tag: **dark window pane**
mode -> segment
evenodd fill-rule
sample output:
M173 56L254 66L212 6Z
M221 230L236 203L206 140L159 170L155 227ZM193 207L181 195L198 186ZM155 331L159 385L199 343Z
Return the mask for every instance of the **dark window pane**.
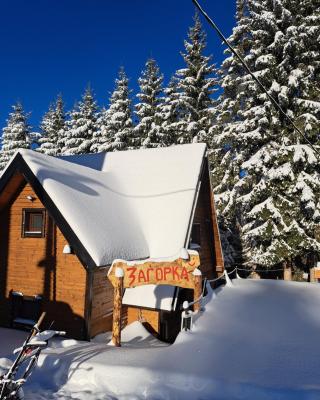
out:
M44 227L45 211L39 210L29 210L25 209L24 211L23 209L23 229L22 233L23 237L43 237L44 235Z
M43 215L41 214L36 214L30 213L30 225L29 230L32 231L40 231L41 233L43 222Z

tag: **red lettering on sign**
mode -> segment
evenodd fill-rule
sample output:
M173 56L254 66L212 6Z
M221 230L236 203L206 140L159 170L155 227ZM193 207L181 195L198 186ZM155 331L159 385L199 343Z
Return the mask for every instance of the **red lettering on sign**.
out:
M167 280L167 275L172 272L170 271L172 270L171 267L165 267L164 270L164 275L163 273L164 277L164 280Z
M181 279L187 279L185 280L189 281L189 278L187 270L185 267L183 267L181 273Z
M156 268L156 279L158 280L162 280L163 278L163 270L160 268Z
M148 268L147 271L147 280L149 283L150 279L150 272L153 272L153 268Z
M195 265L195 261L191 262L188 263L191 267Z
M173 266L172 269L173 280L179 280L180 278L178 270L179 266Z
M127 268L127 270L130 274L129 275L129 279L131 279L129 283L129 286L131 286L133 282L134 282L136 277L135 276L135 272L137 268L135 267L129 267L131 268ZM129 272L132 271L131 273Z
M143 269L140 269L139 273L138 274L138 279L139 283L143 280L145 283L146 281L146 277L143 271Z

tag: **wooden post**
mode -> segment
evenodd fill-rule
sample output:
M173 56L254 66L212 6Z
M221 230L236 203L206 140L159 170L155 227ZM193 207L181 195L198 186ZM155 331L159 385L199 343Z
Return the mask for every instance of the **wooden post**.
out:
M291 281L292 279L292 271L290 265L287 261L284 261L283 264L283 279L287 281Z
M311 269L310 267L309 274L309 281L312 282L310 283L315 282L315 270L313 266Z
M112 341L115 346L120 347L121 345L121 318L122 300L123 284L124 276L124 272L122 268L116 268L115 274L116 280L114 288L114 299L113 318L112 337Z
M194 301L198 300L201 296L202 292L202 274L200 270L196 268L193 272L194 282ZM201 307L201 301L199 301L194 304L194 311L200 311Z
M285 267L283 273L283 279L287 281L291 281L292 279L292 272L291 267Z

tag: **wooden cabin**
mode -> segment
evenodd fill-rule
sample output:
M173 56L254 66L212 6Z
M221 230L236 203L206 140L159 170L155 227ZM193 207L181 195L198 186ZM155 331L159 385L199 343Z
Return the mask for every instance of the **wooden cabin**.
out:
M202 144L191 144L167 148L59 157L50 157L31 150L22 150L17 153L3 172L0 181L0 326L13 326L14 321L23 321L34 299L40 299L41 309L46 312L46 323L67 331L69 337L88 339L102 332L111 330L113 306L113 288L107 276L110 266L115 259L134 260L160 259L177 255L182 247L199 250L201 264L201 270L204 276L212 278L223 271L223 260L212 193L210 187L206 147ZM177 304L190 295L186 291L166 286L153 287L148 286L127 289L123 297L123 325L139 319L159 337L169 341L175 338L180 313Z

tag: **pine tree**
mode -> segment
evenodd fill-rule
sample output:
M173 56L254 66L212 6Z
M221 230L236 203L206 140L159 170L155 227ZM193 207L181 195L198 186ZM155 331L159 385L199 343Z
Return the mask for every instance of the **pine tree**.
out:
M30 132L30 127L28 123L28 114L25 113L22 106L20 101L13 106L13 112L10 113L8 118L6 127L3 128L2 140L2 148L0 154L0 170L4 169L8 162L15 152L19 149L28 149L30 146L29 134Z
M224 51L227 56L218 72L220 79L219 84L223 88L223 92L218 101L213 125L209 132L211 149L210 156L213 171L212 178L215 196L217 203L222 236L223 241L227 243L232 242L234 237L240 236L238 219L241 214L236 205L238 195L236 185L239 176L241 163L240 150L241 142L238 138L237 133L245 118L240 113L241 109L247 104L249 110L252 105L253 99L248 96L248 89L252 94L252 81L237 58L228 50ZM228 40L253 71L255 57L251 51L253 44L253 38L251 33L250 2L243 0L237 0L236 26ZM239 263L242 263L242 248L240 245L238 254L229 255L229 249L233 247L231 243L223 248L225 257ZM225 232L227 237L223 237Z
M164 90L164 94L165 94L163 102L160 105L160 112L162 124L161 129L161 141L164 147L172 145L178 143L178 121L179 111L178 113L179 105L179 94L177 90L177 81L174 76L170 81L168 86Z
M217 82L215 75L215 69L214 65L210 64L211 56L205 56L203 53L206 47L206 35L202 28L198 13L194 18L194 26L189 29L188 38L190 39L184 41L185 53L182 54L186 67L176 72L178 97L177 109L179 113L177 124L179 132L178 143L187 143L200 141L204 142L208 141L208 135L209 129L212 123L212 113L213 101L211 96L215 89Z
M64 143L61 153L67 155L89 153L92 145L95 132L96 132L97 106L93 93L90 87L88 87L82 97L82 101L78 102L74 108L70 113L70 117L66 124L66 129Z
M53 156L59 155L61 151L62 145L64 140L65 130L65 118L64 105L63 100L61 95L59 95L54 105L51 105L48 112L44 116L40 125L41 137L38 141L39 146L36 150L42 153Z
M162 112L161 108L163 100L161 96L162 92L163 77L154 59L151 58L146 61L145 69L138 81L140 87L140 91L137 95L140 102L135 105L135 112L138 118L138 122L134 130L137 140L143 148L147 148L162 147L162 136L161 132L162 120Z
M101 133L101 140L103 143L99 146L98 151L112 151L132 149L135 145L133 130L131 103L130 94L129 81L122 67L119 72L119 75L115 82L115 88L111 96L109 107L104 117L104 127Z
M319 170L314 152L272 105L266 95L262 93L232 54L224 63L222 83L224 92L220 99L218 124L216 128L221 132L213 138L214 146L215 174L216 191L218 195L220 213L233 229L239 224L244 258L248 263L270 266L278 263L291 261L307 252L320 250L319 244L314 237L315 226L319 221L319 206L317 202L320 192ZM238 0L238 26L234 31L231 40L256 74L285 111L306 133L311 141L317 146L319 139L315 133L320 125L316 102L308 88L318 85L310 73L310 65L316 65L320 50L309 52L303 43L303 38L316 36L317 28L307 29L303 21L313 15L315 8L309 7L302 1L261 0L244 2ZM311 102L314 107L306 113L305 106Z
M94 152L106 151L110 143L110 139L107 135L106 129L107 125L108 115L108 111L104 106L97 114L96 129L93 135L93 139L91 147L91 152L96 153Z

